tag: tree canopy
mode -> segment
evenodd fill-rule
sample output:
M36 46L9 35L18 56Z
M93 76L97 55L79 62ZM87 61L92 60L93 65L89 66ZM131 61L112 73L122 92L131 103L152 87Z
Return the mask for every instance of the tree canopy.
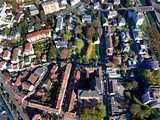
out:
M102 103L100 104L99 104L93 107L88 107L83 109L80 116L81 120L101 120L104 116L105 118L106 112L105 111L105 107Z

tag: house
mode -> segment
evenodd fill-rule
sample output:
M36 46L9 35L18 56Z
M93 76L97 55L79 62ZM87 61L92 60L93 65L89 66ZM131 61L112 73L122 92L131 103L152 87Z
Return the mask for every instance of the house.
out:
M121 80L117 79L110 79L110 81L109 81L111 86L110 87L110 95L114 95L119 94L117 95L123 96L124 94L123 93L125 89L123 85L122 84L123 82Z
M65 40L61 41L55 41L56 47L57 48L67 48L68 42L69 41L63 41Z
M60 10L60 9L59 5L57 1L49 1L42 3L42 7L44 11L45 15L50 14L54 12L56 12Z
M94 10L95 9L99 9L100 7L100 3L99 2L95 2L93 5Z
M7 62L5 61L0 61L0 70L8 69L7 68Z
M29 92L33 91L34 88L33 84L32 86L29 82L22 82L22 90L27 91L31 91Z
M108 67L106 71L106 72L109 76L109 78L113 78L112 79L114 78L115 79L121 79L122 78L120 70L120 68L110 68Z
M132 31L133 37L133 38L136 42L137 41L143 40L142 36L143 38L143 33L137 29L135 29Z
M117 16L118 15L117 11L113 10L111 11L109 11L108 15L108 19L111 19Z
M55 31L57 32L61 30L62 30L63 24L63 17L61 16L57 16L57 19Z
M67 0L61 0L61 4L63 5L67 5L68 4Z
M91 15L82 15L81 21L83 22L81 23L92 23L92 19Z
M22 19L24 17L24 13L23 12L19 12L15 15L14 19L14 23L15 22L19 23Z
M32 58L30 57L32 56L24 56L24 65L26 66L31 65Z
M133 25L137 26L141 26L143 23L145 18L143 13L134 11L135 10L129 10L128 13L128 17L132 22L133 20Z
M6 6L8 5L4 2L1 6L2 6L0 9L0 27L1 25L0 29L2 30L7 27L8 28L9 28L13 25L13 21L14 17L12 14L9 18L9 15L7 15L6 10L11 8ZM8 18L7 19L7 17L8 17Z
M11 63L13 63L14 64L19 62L19 57L21 54L21 49L19 48L14 48L12 52L11 59Z
M32 44L33 43L27 42L24 44L24 49L23 53L25 56L32 55L34 54L34 50Z
M80 3L80 0L70 0L70 2L71 6L75 6L76 4Z
M119 5L121 2L121 0L113 0L113 4L115 5Z
M19 64L17 63L15 64L9 63L7 66L8 71L10 72L14 72L15 70L15 72L19 70Z
M35 4L31 4L29 8L29 9L31 16L34 16L39 14L39 10L36 6Z
M47 72L48 70L49 69L45 66L37 68L36 69L29 77L28 80L32 85L37 84L37 81L39 83Z
M136 26L141 26L143 23L145 18L143 13L139 12L138 11L137 17Z
M44 30L37 31L30 33L27 34L25 38L26 41L33 43L46 39L51 38L52 37L51 33L51 29L42 29Z
M160 109L160 86L150 86L145 92L142 97L142 99L143 103L148 105L154 108L156 108Z
M2 58L5 60L10 60L11 54L10 50L6 49L4 51L3 49Z
M39 114L35 114L32 118L32 120L41 120L41 115Z
M20 86L22 83L23 78L28 74L28 71L24 71L22 72L17 76L15 84L16 86Z
M3 51L3 47L4 48L1 44L0 46L0 55Z
M105 27L109 25L108 20L107 18L104 18L103 27Z
M112 56L113 52L113 46L112 35L110 26L108 26L109 36L108 41L107 48L106 52L108 56Z
M5 81L5 82L10 80L11 78L11 76L9 72L3 72L2 75L2 80Z
M125 18L121 18L118 24L119 27L125 26L126 25L126 21Z

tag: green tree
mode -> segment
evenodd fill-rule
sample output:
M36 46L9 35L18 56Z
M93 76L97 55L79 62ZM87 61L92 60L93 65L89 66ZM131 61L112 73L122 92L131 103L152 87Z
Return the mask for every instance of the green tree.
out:
M102 104L99 104L93 107L88 107L83 109L80 116L81 120L101 120L106 114L105 110L105 106L101 103Z
M48 62L50 62L57 57L57 49L53 46L52 45L49 49L48 54Z
M11 31L11 29L6 27L4 30L4 34L7 35L9 35Z
M144 78L147 82L148 84L155 85L160 85L160 70L155 70L153 71L145 69L142 73L142 78Z
M86 34L88 39L91 40L92 40L95 33L95 28L93 26L89 26L87 30L87 33Z
M78 39L76 42L76 49L77 47L79 54L81 50L84 46L84 43L82 39Z

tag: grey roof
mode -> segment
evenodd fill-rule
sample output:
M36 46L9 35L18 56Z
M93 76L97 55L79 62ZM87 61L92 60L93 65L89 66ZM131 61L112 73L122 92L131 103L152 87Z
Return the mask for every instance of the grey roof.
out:
M96 97L94 98L99 97L100 97L100 96L96 90L78 90L78 93L79 97Z

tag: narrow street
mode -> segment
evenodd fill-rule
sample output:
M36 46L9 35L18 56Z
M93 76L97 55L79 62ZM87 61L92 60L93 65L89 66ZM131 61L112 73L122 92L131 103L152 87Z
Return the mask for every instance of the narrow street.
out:
M106 42L108 39L108 33L106 32L104 27L101 28L103 28L103 32L100 40L100 50L99 48L100 52L100 60L103 72L103 76L104 74L103 79L104 88L103 95L103 99L106 106L106 110L107 118L109 117L111 109L110 101L109 90L109 82L108 75L106 73L106 68L107 68L106 64L108 61L106 53L107 42ZM102 20L104 16L105 18L105 11L102 11L101 14L102 19L101 17Z

